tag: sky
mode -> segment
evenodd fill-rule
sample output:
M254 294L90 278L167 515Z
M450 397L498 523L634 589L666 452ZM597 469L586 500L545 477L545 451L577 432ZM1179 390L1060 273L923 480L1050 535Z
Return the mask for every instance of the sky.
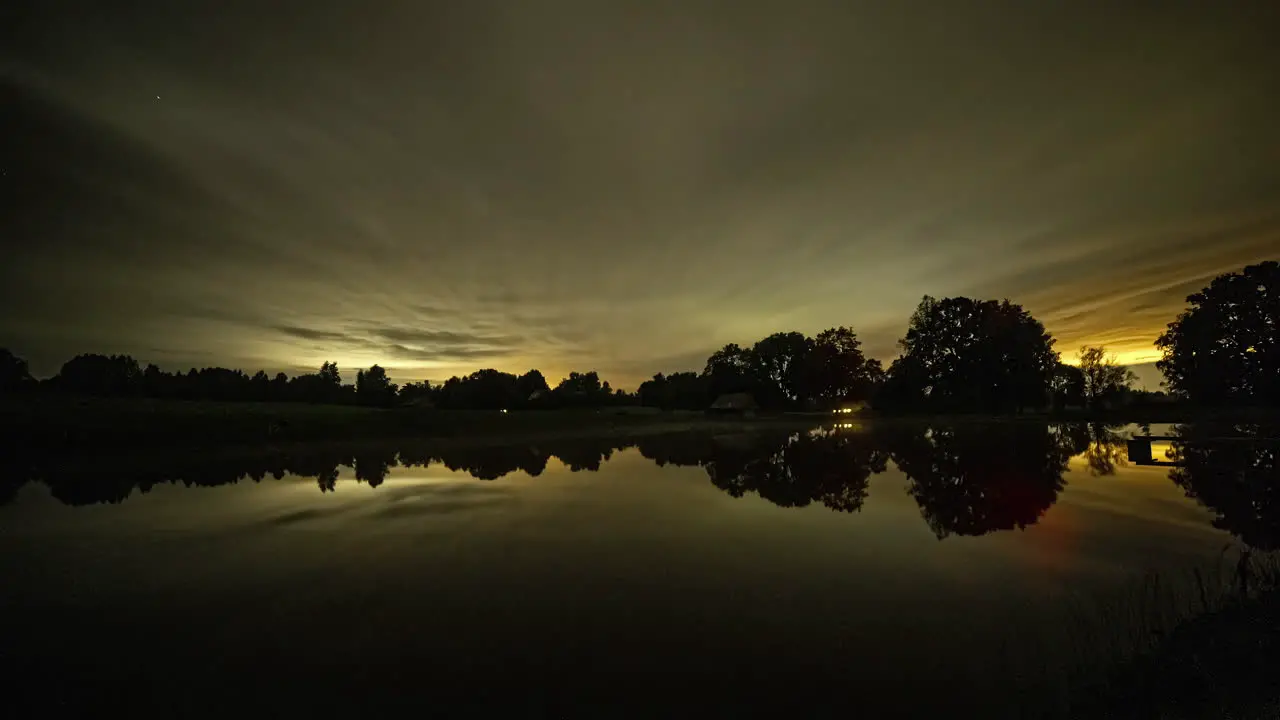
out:
M0 9L0 99L9 129L0 141L1 340L45 376L79 352L126 353L168 369L213 365L295 372L333 359L346 369L382 364L395 379L441 379L487 367L516 372L539 367L552 382L572 370L596 369L617 387L632 387L654 373L701 368L708 354L728 342L748 344L772 332L852 326L871 355L889 361L922 295L1006 298L1026 306L1055 336L1066 360L1083 344L1104 344L1128 364L1155 360L1154 339L1194 292L1217 274L1280 255L1280 5L1265 0L1230 2L833 1L571 0L330 2L15 0ZM1141 382L1154 388L1159 377L1146 365Z

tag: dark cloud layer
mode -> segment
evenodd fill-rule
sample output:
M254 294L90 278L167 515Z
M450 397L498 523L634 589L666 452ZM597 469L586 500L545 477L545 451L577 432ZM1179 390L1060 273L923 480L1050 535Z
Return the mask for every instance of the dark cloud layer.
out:
M396 376L437 378L487 365L511 370L597 368L625 386L657 371L693 367L714 347L780 330L850 324L886 359L920 295L962 293L1019 300L1044 320L1068 353L1083 342L1105 342L1134 362L1153 358L1152 340L1192 291L1215 274L1280 253L1280 110L1272 67L1280 66L1278 6L1270 2L832 2L569 1L519 2L18 2L0 11L0 96L12 131L4 134L0 344L17 348L45 373L71 352L130 352L171 365L220 363L290 369L334 359L344 366L387 364Z

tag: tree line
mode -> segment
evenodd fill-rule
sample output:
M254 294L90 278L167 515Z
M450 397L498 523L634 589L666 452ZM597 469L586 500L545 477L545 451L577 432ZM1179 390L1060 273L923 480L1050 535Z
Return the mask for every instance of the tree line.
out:
M122 397L241 402L292 402L383 407L426 404L448 409L525 409L543 407L593 407L634 403L634 396L613 388L594 371L572 372L553 389L536 368L520 376L487 368L434 385L428 381L392 383L385 369L378 365L356 371L354 383L345 384L337 363L324 362L317 372L289 376L282 372L270 375L262 369L251 375L240 370L212 367L170 373L151 363L144 368L129 355L81 354L64 363L56 375L40 382L31 377L26 361L0 347L1 390L7 394L42 393L110 397Z
M614 389L595 372L573 372L553 389L537 369L518 375L487 368L434 385L425 381L396 385L379 365L357 372L354 384L344 384L336 363L324 363L318 372L291 377L213 367L172 374L124 355L82 354L65 363L55 377L37 382L30 375L25 361L0 348L0 391L7 394L48 391L89 395L355 404L379 407L424 403L447 409L510 409L639 405L670 410L704 410L719 396L741 393L766 410L827 410L851 403L869 403L882 412L953 412L1016 413L1028 409L1107 406L1130 391L1133 376L1101 347L1082 347L1077 365L1064 363L1045 327L1018 303L960 297L937 299L926 295L911 317L896 360L886 370L877 359L866 357L854 329L841 326L810 336L795 331L774 333L747 347L731 343L709 355L702 370L659 374L641 384L635 394ZM1272 260L1217 277L1209 286L1187 298L1188 306L1155 341L1163 357L1157 364L1173 397L1201 405L1280 406L1280 264Z

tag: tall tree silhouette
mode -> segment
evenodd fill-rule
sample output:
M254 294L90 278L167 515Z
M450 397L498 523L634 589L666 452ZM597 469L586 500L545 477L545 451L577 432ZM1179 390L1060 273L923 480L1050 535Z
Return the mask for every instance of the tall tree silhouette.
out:
M531 369L519 377L517 383L517 391L523 403L529 403L546 396L551 390L543 374L538 369Z
M753 374L753 363L750 351L731 343L714 352L707 360L702 374L707 379L710 395L714 396L738 392L752 392L756 390L756 380Z
M1078 367L1058 362L1050 382L1050 388L1052 395L1053 408L1060 411L1069 406L1082 406L1086 404L1084 372Z
M1241 272L1224 274L1216 278L1204 289L1187 297L1188 307L1156 341L1163 355L1156 365L1162 371L1171 392L1201 404L1241 404L1280 405L1280 263L1270 261L1246 267Z
M1114 401L1129 388L1136 378L1135 374L1127 368L1117 363L1114 356L1109 356L1104 347L1083 346L1079 352L1080 369L1083 382L1083 395L1090 408L1097 408Z
M1059 361L1053 349L1054 341L1042 325L1020 306L1004 301L978 301L962 297L939 300L926 296L912 317L906 336L899 342L904 354L890 368L887 392L882 396L882 405L945 411L1009 412L1044 405L1050 396L1051 381Z
M881 373L878 361L870 360L863 354L860 342L852 329L842 326L823 331L813 339L810 363L810 383L814 398L827 408L849 401L861 401L869 399Z
M398 386L390 381L384 368L375 364L367 370L358 371L355 386L357 399L361 404L376 407L386 407L393 404L397 396Z
M813 348L813 341L798 331L773 334L757 342L748 356L753 375L761 381L757 386L757 401L768 407L781 407L796 404L812 396L815 383L810 359Z

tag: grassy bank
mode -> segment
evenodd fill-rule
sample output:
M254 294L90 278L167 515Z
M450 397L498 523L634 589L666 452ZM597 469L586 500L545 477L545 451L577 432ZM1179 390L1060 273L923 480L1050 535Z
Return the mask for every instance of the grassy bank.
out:
M108 449L127 445L199 447L329 441L352 441L397 438L475 438L520 439L580 433L593 435L658 429L668 431L732 424L813 424L813 418L778 417L749 420L706 416L700 413L639 413L608 409L510 412L482 411L449 411L415 408L382 409L346 406L281 403L229 403L139 399L84 399L60 397L0 403L0 436L7 447L49 450Z
M1197 570L1183 577L1149 575L1123 595L1100 601L1096 599L1066 628L1075 660L1070 679L1071 700L1059 717L1192 719L1211 718L1280 718L1280 677L1273 672L1280 660L1280 557L1245 553L1238 559L1224 560L1223 566Z

